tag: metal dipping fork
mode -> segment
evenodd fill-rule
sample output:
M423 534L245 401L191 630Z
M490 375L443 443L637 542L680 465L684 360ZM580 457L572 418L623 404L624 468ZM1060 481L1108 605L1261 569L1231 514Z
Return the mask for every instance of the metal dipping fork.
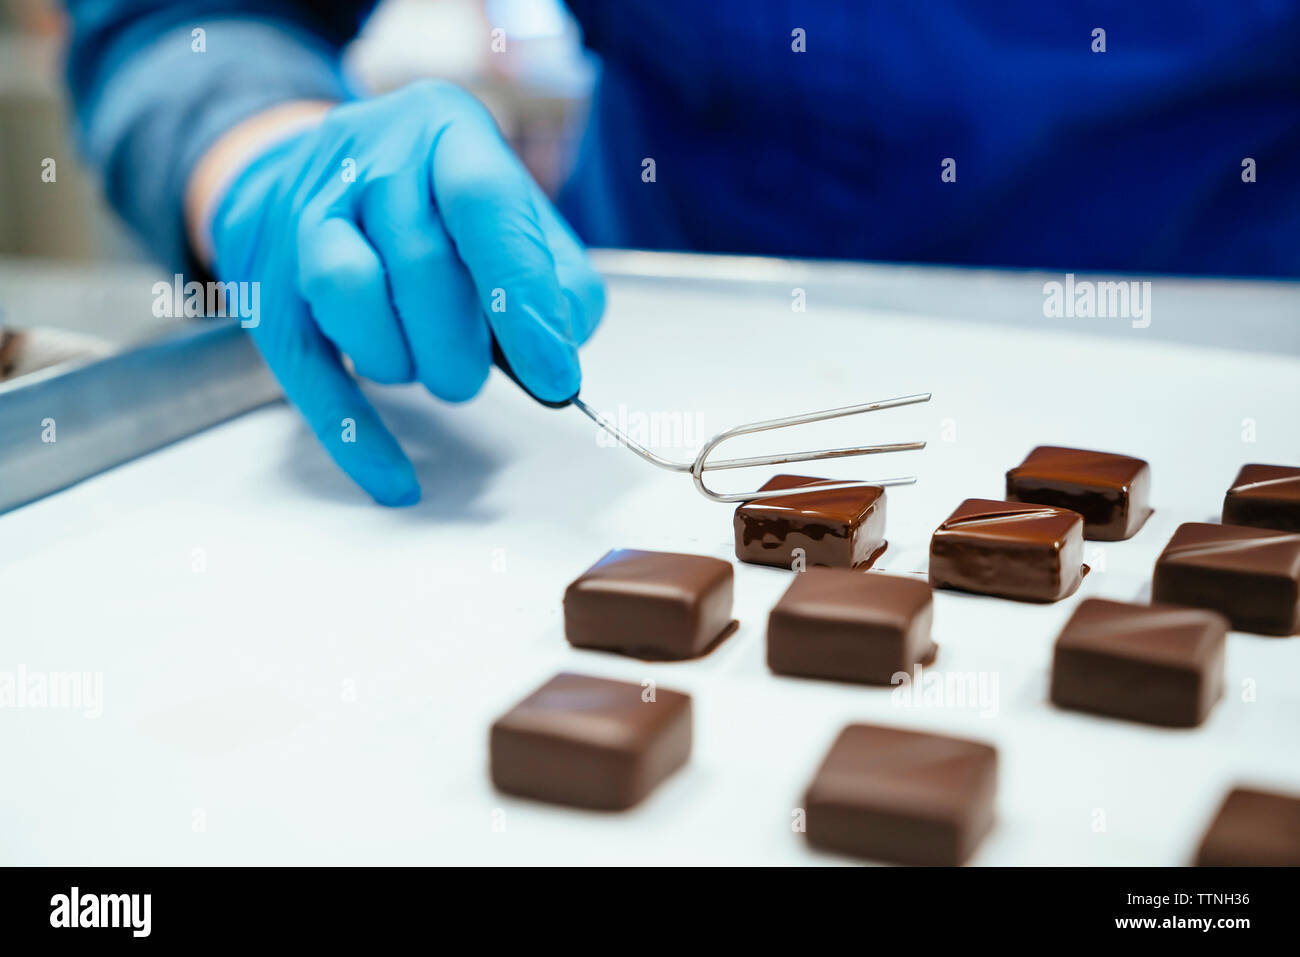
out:
M698 492L711 500L726 503L744 502L797 494L872 486L894 486L915 484L916 476L828 483L811 487L728 493L715 492L704 483L704 472L921 449L927 445L924 441L859 446L710 461L709 457L722 442L742 435L779 429L930 401L931 393L923 393L768 420L740 424L717 434L704 445L690 462L676 461L657 455L636 442L575 395L560 401L543 400L532 394L517 377L494 339L493 344L494 361L502 371L535 399L548 407L561 408L573 405L623 445L649 463L666 470L691 474Z

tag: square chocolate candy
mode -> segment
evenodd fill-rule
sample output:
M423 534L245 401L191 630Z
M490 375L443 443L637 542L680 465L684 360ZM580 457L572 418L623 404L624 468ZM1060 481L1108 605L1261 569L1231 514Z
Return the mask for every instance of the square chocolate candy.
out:
M1203 839L1196 860L1198 866L1242 867L1247 866L1275 866L1300 867L1300 798L1283 794L1240 788L1235 788L1228 794Z
M947 587L1020 600L1050 602L1069 596L1076 590L1083 576L1083 518L1075 511L1049 506L968 498L937 528L931 540L929 574L933 587Z
M796 565L796 549L801 550L803 566L868 567L885 548L885 490L878 486L863 487L780 496L741 504L734 513L735 551L738 559L750 563L790 568ZM776 475L763 485L761 491L813 486L843 481L791 475Z
M1085 539L1109 541L1127 539L1134 535L1150 515L1150 469L1147 461L1129 456L1066 447L1040 446L1033 449L1021 464L1006 473L1006 496L1008 500L1070 509L1083 515Z
M808 843L821 848L887 862L920 865L957 865L965 862L993 824L997 757L995 749L979 742L877 726L854 724L841 731L804 796Z
M1190 727L1201 724L1223 694L1225 638L1230 623L1215 612L1171 606L1140 605L1093 598L1080 602L1056 641L1051 680L1051 700L1058 706L1163 726Z
M635 805L688 760L692 743L692 702L688 695L658 687L651 696L641 685L561 672L493 723L490 735L490 768L493 784L504 792L544 801L592 809L621 810Z
M1300 534L1249 527L1187 522L1178 528L1155 564L1152 601L1210 609L1226 616L1237 630L1276 635L1290 635L1300 630Z
M732 610L734 569L729 562L708 556L622 549L611 551L569 585L563 599L566 639L575 647L613 651L648 660L678 660L702 656L733 630Z
M1222 514L1223 524L1260 527L1293 532L1300 531L1300 468L1258 464L1248 464L1242 467L1225 496Z
M909 578L837 568L811 568L799 574L769 615L767 635L767 664L777 674L890 685L892 676L899 672L911 673L916 663L929 664L936 650L930 636L933 613L932 591L927 583Z

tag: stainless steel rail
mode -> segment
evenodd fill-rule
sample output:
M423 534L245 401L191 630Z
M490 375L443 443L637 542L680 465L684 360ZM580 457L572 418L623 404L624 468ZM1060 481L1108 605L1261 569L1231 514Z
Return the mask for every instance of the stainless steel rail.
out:
M52 368L0 385L0 512L9 510L278 398L278 387L236 320L216 320L180 327L157 340L81 366Z

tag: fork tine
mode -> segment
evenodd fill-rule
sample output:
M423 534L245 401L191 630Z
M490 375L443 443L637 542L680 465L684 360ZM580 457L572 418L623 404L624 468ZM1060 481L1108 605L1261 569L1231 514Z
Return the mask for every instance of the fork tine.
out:
M711 471L826 459L862 455L924 449L928 443L922 441L869 446L863 446L762 456L722 460L704 463L704 471Z
M838 408L743 424L719 434L723 437L729 438L738 435L789 427L919 403L928 402L932 397L931 393L923 393Z
M689 469L698 491L712 500L722 502L743 502L801 493L798 489L721 493L713 491L704 482L704 471L869 454L925 448L925 442L915 442L814 451L772 456L759 456L709 463L708 457L720 443L737 436L795 426L930 401L931 393L924 393L739 425L718 434L701 448ZM913 476L880 480L831 483L808 488L808 492L879 486L912 485L917 479Z
M778 497L787 497L795 495L871 486L889 487L915 484L918 479L914 476L901 477L872 480L862 480L794 487L785 489L758 490L733 493L719 493L702 486L697 478L697 486L706 497L714 501L726 503L737 503L755 501Z

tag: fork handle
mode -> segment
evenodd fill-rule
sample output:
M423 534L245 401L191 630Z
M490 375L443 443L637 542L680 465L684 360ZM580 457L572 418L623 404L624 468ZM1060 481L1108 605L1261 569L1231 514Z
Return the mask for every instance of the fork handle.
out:
M494 333L492 333L492 355L494 364L510 379L534 400L544 406L551 408L563 408L569 406L579 396L578 392L563 400L550 400L539 397L519 378L506 357Z

